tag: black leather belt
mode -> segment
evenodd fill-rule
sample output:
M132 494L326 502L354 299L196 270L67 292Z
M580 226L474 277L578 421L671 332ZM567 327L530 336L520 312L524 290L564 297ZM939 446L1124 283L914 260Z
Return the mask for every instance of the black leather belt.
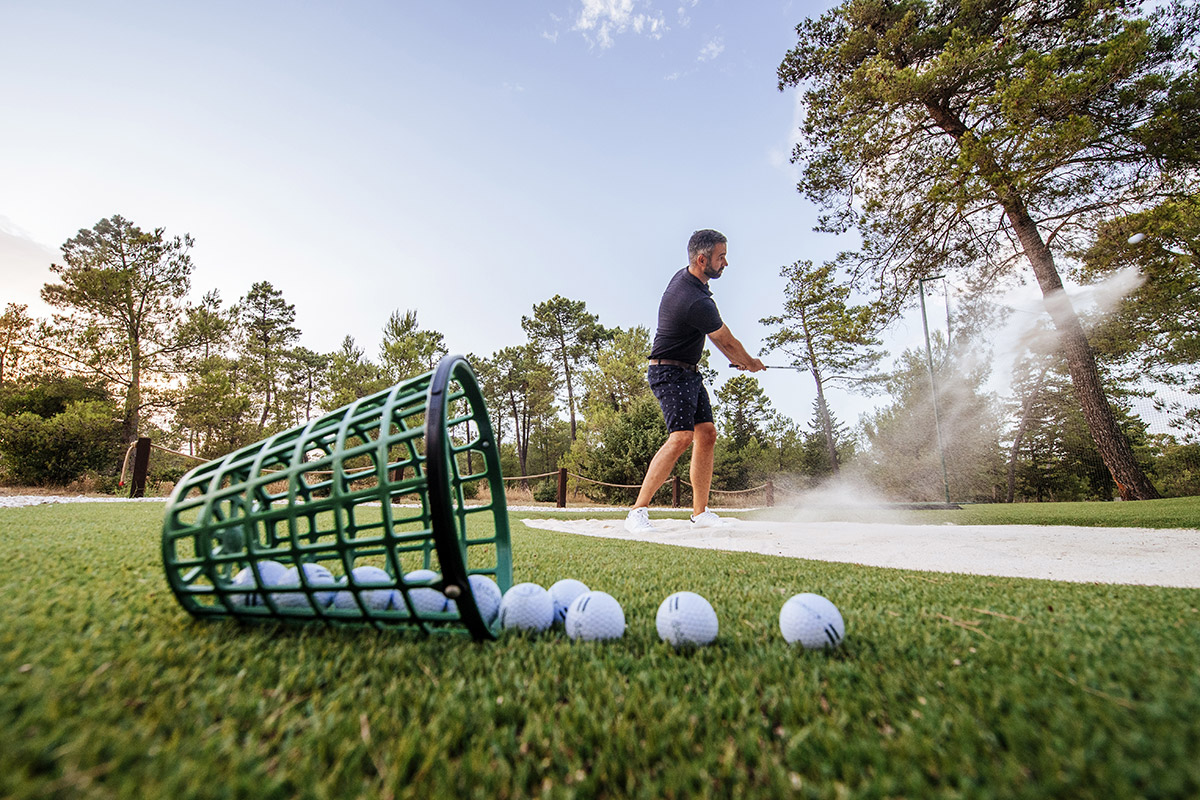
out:
M658 359L652 358L648 360L650 365L666 365L680 367L695 372L699 372L698 365L682 361L670 359Z

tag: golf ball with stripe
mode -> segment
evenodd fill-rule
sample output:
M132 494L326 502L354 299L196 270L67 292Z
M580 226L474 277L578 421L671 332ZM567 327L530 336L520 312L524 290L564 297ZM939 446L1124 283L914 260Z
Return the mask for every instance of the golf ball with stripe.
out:
M789 598L782 607L779 619L780 630L785 640L790 644L798 642L806 649L830 649L838 646L844 637L845 627L841 614L832 602L820 595L809 593L802 593Z
M565 620L565 628L569 638L587 641L595 640L620 639L625 629L625 619L622 607L616 599L603 591L590 591L580 595L573 601L568 609Z
M717 615L711 604L702 596L693 592L683 591L671 595L660 605L656 617L656 629L661 639L675 646L696 645L706 645L714 641L717 636L719 627Z
M567 611L571 603L580 595L589 591L589 587L579 580L567 578L558 581L551 586L549 591L555 605L555 624L564 623Z

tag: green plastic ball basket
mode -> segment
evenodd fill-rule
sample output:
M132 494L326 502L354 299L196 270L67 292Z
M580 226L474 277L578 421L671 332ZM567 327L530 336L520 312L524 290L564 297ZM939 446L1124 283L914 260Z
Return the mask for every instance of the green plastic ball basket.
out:
M498 630L493 604L471 584L474 574L493 580L501 594L512 584L510 533L497 445L475 374L463 356L446 356L433 370L194 469L180 480L167 505L163 531L163 559L168 582L179 603L195 617L399 627L430 633L463 633L481 640L494 638Z

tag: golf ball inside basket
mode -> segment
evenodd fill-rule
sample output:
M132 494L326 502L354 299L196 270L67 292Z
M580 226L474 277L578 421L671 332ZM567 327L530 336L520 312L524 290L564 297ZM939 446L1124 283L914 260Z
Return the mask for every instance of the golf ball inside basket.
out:
M526 583L515 584L504 595L499 607L499 617L503 628L536 631L545 631L553 624L554 610L553 601L548 591L537 583Z
M258 572L261 577L263 586L275 586L283 583L288 570L283 564L272 560L257 561ZM257 588L259 584L252 567L248 566L237 573L232 582L232 587L243 588ZM250 593L229 595L230 602L236 606L252 606L263 605L261 594L254 592Z
M554 623L559 624L565 622L566 612L572 602L580 595L589 591L589 587L581 581L569 578L557 581L550 587L549 591L554 603Z
M498 614L502 598L502 593L496 582L490 577L480 574L474 574L467 576L476 605L485 624L489 626L494 622ZM447 611L457 612L457 603L453 600L448 600L446 605Z
M431 588L409 588L408 594L414 608L419 615L443 612L446 607L446 598L439 590ZM419 569L404 574L405 583L411 585L433 582L439 580L439 574L431 570L425 569ZM403 597L397 594L396 601L397 607L403 610L407 610Z
M336 587L336 580L331 572L324 566L314 563L304 563L302 567L308 587ZM311 608L307 594L303 591L292 591L290 592L271 592L271 598L280 608ZM283 579L277 586L284 587L302 587L298 567L291 567L284 574ZM337 592L333 588L323 591L313 591L312 596L313 602L323 609L328 606Z
M371 589L359 589L357 592L364 607L373 610L386 610L392 604L394 588L373 588ZM356 585L383 583L392 583L393 579L386 570L373 566L360 566L352 569L350 576ZM355 597L355 591L351 589L342 589L334 595L333 606L338 609L359 609L359 604ZM347 579L343 578L341 586L349 585Z
M658 610L656 617L656 628L661 639L675 646L694 645L707 645L716 639L719 627L717 615L711 604L702 596L693 592L683 591L674 593L664 600Z
M622 607L616 599L603 591L590 591L578 596L568 608L565 621L565 628L569 638L587 641L595 640L618 639L623 635L625 628L625 619Z
M844 638L845 628L841 614L834 604L823 596L810 593L802 593L789 598L782 607L779 619L780 630L785 640L790 644L798 642L806 649L836 648Z

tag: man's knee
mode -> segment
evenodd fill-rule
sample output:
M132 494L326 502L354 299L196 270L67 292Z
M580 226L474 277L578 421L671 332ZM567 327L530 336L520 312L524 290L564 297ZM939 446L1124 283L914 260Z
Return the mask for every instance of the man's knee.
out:
M677 456L681 454L691 446L694 436L694 432L690 430L675 431L670 433L666 442L663 447L672 452Z
M714 423L700 423L696 425L694 433L694 441L699 446L706 447L710 447L714 446L717 438L717 432Z

